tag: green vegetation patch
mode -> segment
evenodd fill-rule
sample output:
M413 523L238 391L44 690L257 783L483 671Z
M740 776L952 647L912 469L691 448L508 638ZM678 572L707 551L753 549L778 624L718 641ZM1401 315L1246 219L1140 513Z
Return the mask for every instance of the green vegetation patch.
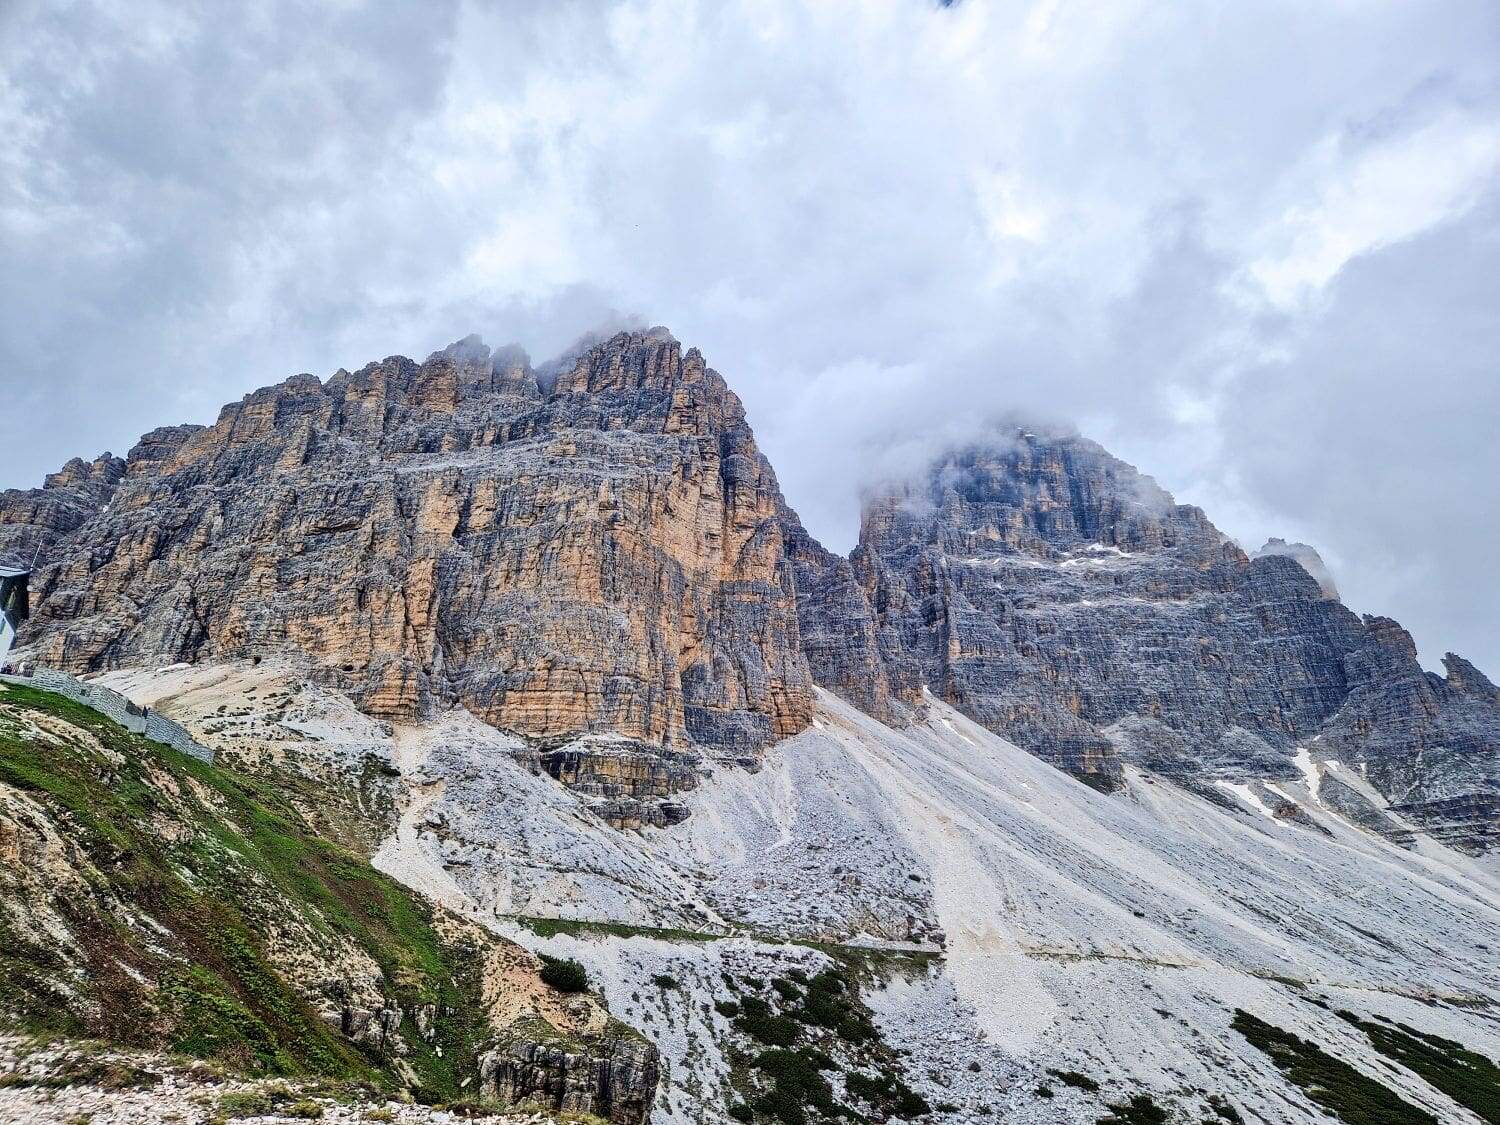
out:
M704 942L722 940L726 935L695 931L634 925L621 923L538 917L516 915L511 919L543 938L552 938L562 934L579 937L594 936L625 938L643 936L668 941L691 942Z
M788 1016L774 1012L765 1000L755 997L746 997L739 1004L739 1014L734 1020L733 1026L743 1034L762 1044L777 1047L789 1047L796 1043L801 1034L798 1024Z
M1406 1101L1393 1091L1318 1047L1289 1032L1263 1021L1243 1010L1237 1009L1231 1025L1255 1047L1267 1054L1292 1083L1300 1087L1306 1096L1350 1125L1438 1125L1438 1119Z
M1228 1122L1232 1125L1243 1125L1244 1119L1237 1109L1223 1097L1219 1095L1210 1095L1207 1100L1210 1108L1218 1119Z
M832 1086L822 1072L833 1068L833 1061L819 1051L804 1048L799 1050L774 1049L763 1052L754 1059L757 1071L770 1082L770 1089L758 1097L753 1104L754 1111L789 1125L806 1125L809 1109L814 1109L824 1117L842 1116L847 1112L835 1101Z
M215 1058L244 1073L317 1076L382 1088L403 1085L388 1059L361 1048L322 1019L273 967L267 944L273 929L302 934L312 956L353 945L380 965L388 990L387 1000L409 1014L428 1003L442 1011L432 1043L407 1034L404 1062L416 1074L419 1091L437 1098L456 1096L485 1035L475 949L446 945L434 929L432 907L352 852L318 836L271 782L215 768L132 734L96 712L46 691L10 684L0 694L2 706L56 716L94 736L103 752L81 737L67 745L34 736L0 712L0 782L18 788L43 805L93 866L89 891L55 898L83 952L82 1003L68 1003L57 991L68 967L33 935L0 932L0 1008L26 1029ZM128 916L150 918L143 929Z
M875 1121L896 1117L911 1119L931 1113L931 1106L900 1078L896 1054L884 1044L860 996L861 968L843 959L813 976L798 968L769 981L743 976L738 983L746 988L766 991L762 996L742 994L738 1001L718 1001L717 1010L733 1017L733 1029L767 1049L740 1058L738 1082L745 1096L738 1120L759 1119L789 1125L804 1125L811 1120L866 1121L865 1113L839 1103L833 1078L841 1074L848 1096L866 1105Z
M1491 1060L1454 1041L1421 1032L1402 1023L1372 1022L1341 1010L1339 1016L1365 1033L1377 1051L1407 1068L1491 1125L1500 1125L1500 1068Z
M1091 1078L1077 1071L1050 1069L1046 1072L1067 1086L1083 1090L1087 1092L1097 1092L1100 1088L1099 1083Z
M1098 1125L1166 1125L1170 1120L1169 1113L1148 1094L1139 1093L1134 1095L1126 1102L1110 1106L1111 1113L1107 1116L1099 1119Z
M907 1119L923 1116L930 1112L930 1106L921 1096L904 1083L900 1076L889 1070L871 1077L855 1070L846 1075L846 1088L850 1094L871 1105L880 1113Z

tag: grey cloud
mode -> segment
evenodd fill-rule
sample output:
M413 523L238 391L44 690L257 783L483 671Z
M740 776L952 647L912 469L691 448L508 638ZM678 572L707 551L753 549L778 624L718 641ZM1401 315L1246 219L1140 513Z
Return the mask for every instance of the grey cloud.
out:
M704 352L741 393L790 499L831 547L851 545L863 486L914 472L936 450L976 438L1015 416L1080 428L1253 546L1276 534L1317 544L1355 608L1393 613L1413 629L1426 656L1452 646L1496 670L1492 481L1499 457L1480 433L1495 418L1494 317L1473 294L1494 269L1495 212L1474 202L1500 151L1500 35L1489 0L1418 6L953 4L668 2L182 5L93 2L0 6L0 124L14 141L0 157L0 380L10 406L0 417L0 485L29 485L74 454L123 449L157 423L211 420L221 402L300 370L323 374L395 352L420 355L474 332L546 358L602 324L661 323Z

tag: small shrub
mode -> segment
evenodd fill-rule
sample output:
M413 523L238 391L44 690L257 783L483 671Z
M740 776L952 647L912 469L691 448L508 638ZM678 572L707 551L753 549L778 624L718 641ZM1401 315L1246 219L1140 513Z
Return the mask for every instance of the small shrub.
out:
M924 1116L930 1112L930 1107L926 1100L914 1091L898 1082L898 1096L895 1103L895 1112L897 1116L909 1119Z
M746 1014L739 1017L735 1022L736 1029L765 1045L775 1047L790 1047L799 1039L800 1031L795 1021L783 1015L750 1015Z
M739 1015L741 1009L739 1004L733 1001L726 1001L722 1000L715 1003L715 1010L721 1015L731 1019Z
M729 1106L728 1115L735 1120L748 1125L754 1121L754 1112L750 1105L742 1102Z
M779 978L772 981L772 988L786 1001L793 1001L801 998L801 990L792 980Z
M273 1108L272 1100L261 1091L234 1091L223 1094L219 1099L217 1108L222 1115L228 1118L253 1117L269 1114Z
M678 979L668 974L657 974L652 977L652 982L659 988L663 990L679 990L683 987Z
M1168 1113L1147 1094L1137 1094L1132 1096L1128 1102L1109 1106L1112 1112L1110 1116L1100 1119L1099 1125L1166 1125L1170 1120Z
M1055 1097L1055 1093L1049 1086L1044 1085L1037 1087L1036 1094L1037 1097L1045 1099L1051 1099Z
M560 992L567 993L579 993L587 991L589 984L586 971L580 963L574 960L546 958L540 974L541 981Z
M365 1119L369 1121L386 1122L392 1122L396 1119L394 1112L383 1107L378 1107L365 1111Z
M301 1100L281 1109L280 1113L285 1116L297 1119L320 1119L324 1113L324 1108L322 1104L311 1100Z
M1065 1085L1089 1092L1097 1092L1100 1088L1099 1083L1091 1078L1076 1071L1049 1069L1048 1073Z

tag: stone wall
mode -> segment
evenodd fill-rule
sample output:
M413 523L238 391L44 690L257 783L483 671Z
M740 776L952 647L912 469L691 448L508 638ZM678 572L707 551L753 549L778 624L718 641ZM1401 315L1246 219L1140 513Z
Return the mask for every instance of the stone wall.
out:
M214 751L196 742L184 727L160 714L137 705L121 694L101 685L91 684L64 673L49 668L36 668L23 676L7 675L0 679L33 686L56 693L97 711L131 732L210 764L214 761Z

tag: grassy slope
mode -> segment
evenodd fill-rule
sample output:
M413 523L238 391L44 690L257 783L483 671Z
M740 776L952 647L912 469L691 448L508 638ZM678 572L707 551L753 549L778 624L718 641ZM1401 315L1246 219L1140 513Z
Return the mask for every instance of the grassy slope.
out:
M124 756L123 766L77 742L63 749L22 736L14 723L0 722L0 780L44 804L51 819L83 850L96 873L91 894L58 903L85 952L87 972L76 986L87 1002L59 1004L59 984L68 970L35 934L15 931L0 913L0 1010L32 1030L82 1035L222 1060L247 1071L327 1076L390 1087L398 1082L388 1061L362 1050L321 1019L268 962L266 940L271 927L292 911L321 942L346 937L380 964L387 993L409 1016L422 1004L438 1005L437 1035L432 1045L406 1035L419 1092L436 1099L455 1095L484 1034L472 958L438 939L429 905L357 856L313 834L271 786L218 770L132 735L98 714L51 693L11 686L0 692L0 704L62 718ZM132 912L150 916L166 933L130 925ZM180 796L148 778L153 769L172 778Z

